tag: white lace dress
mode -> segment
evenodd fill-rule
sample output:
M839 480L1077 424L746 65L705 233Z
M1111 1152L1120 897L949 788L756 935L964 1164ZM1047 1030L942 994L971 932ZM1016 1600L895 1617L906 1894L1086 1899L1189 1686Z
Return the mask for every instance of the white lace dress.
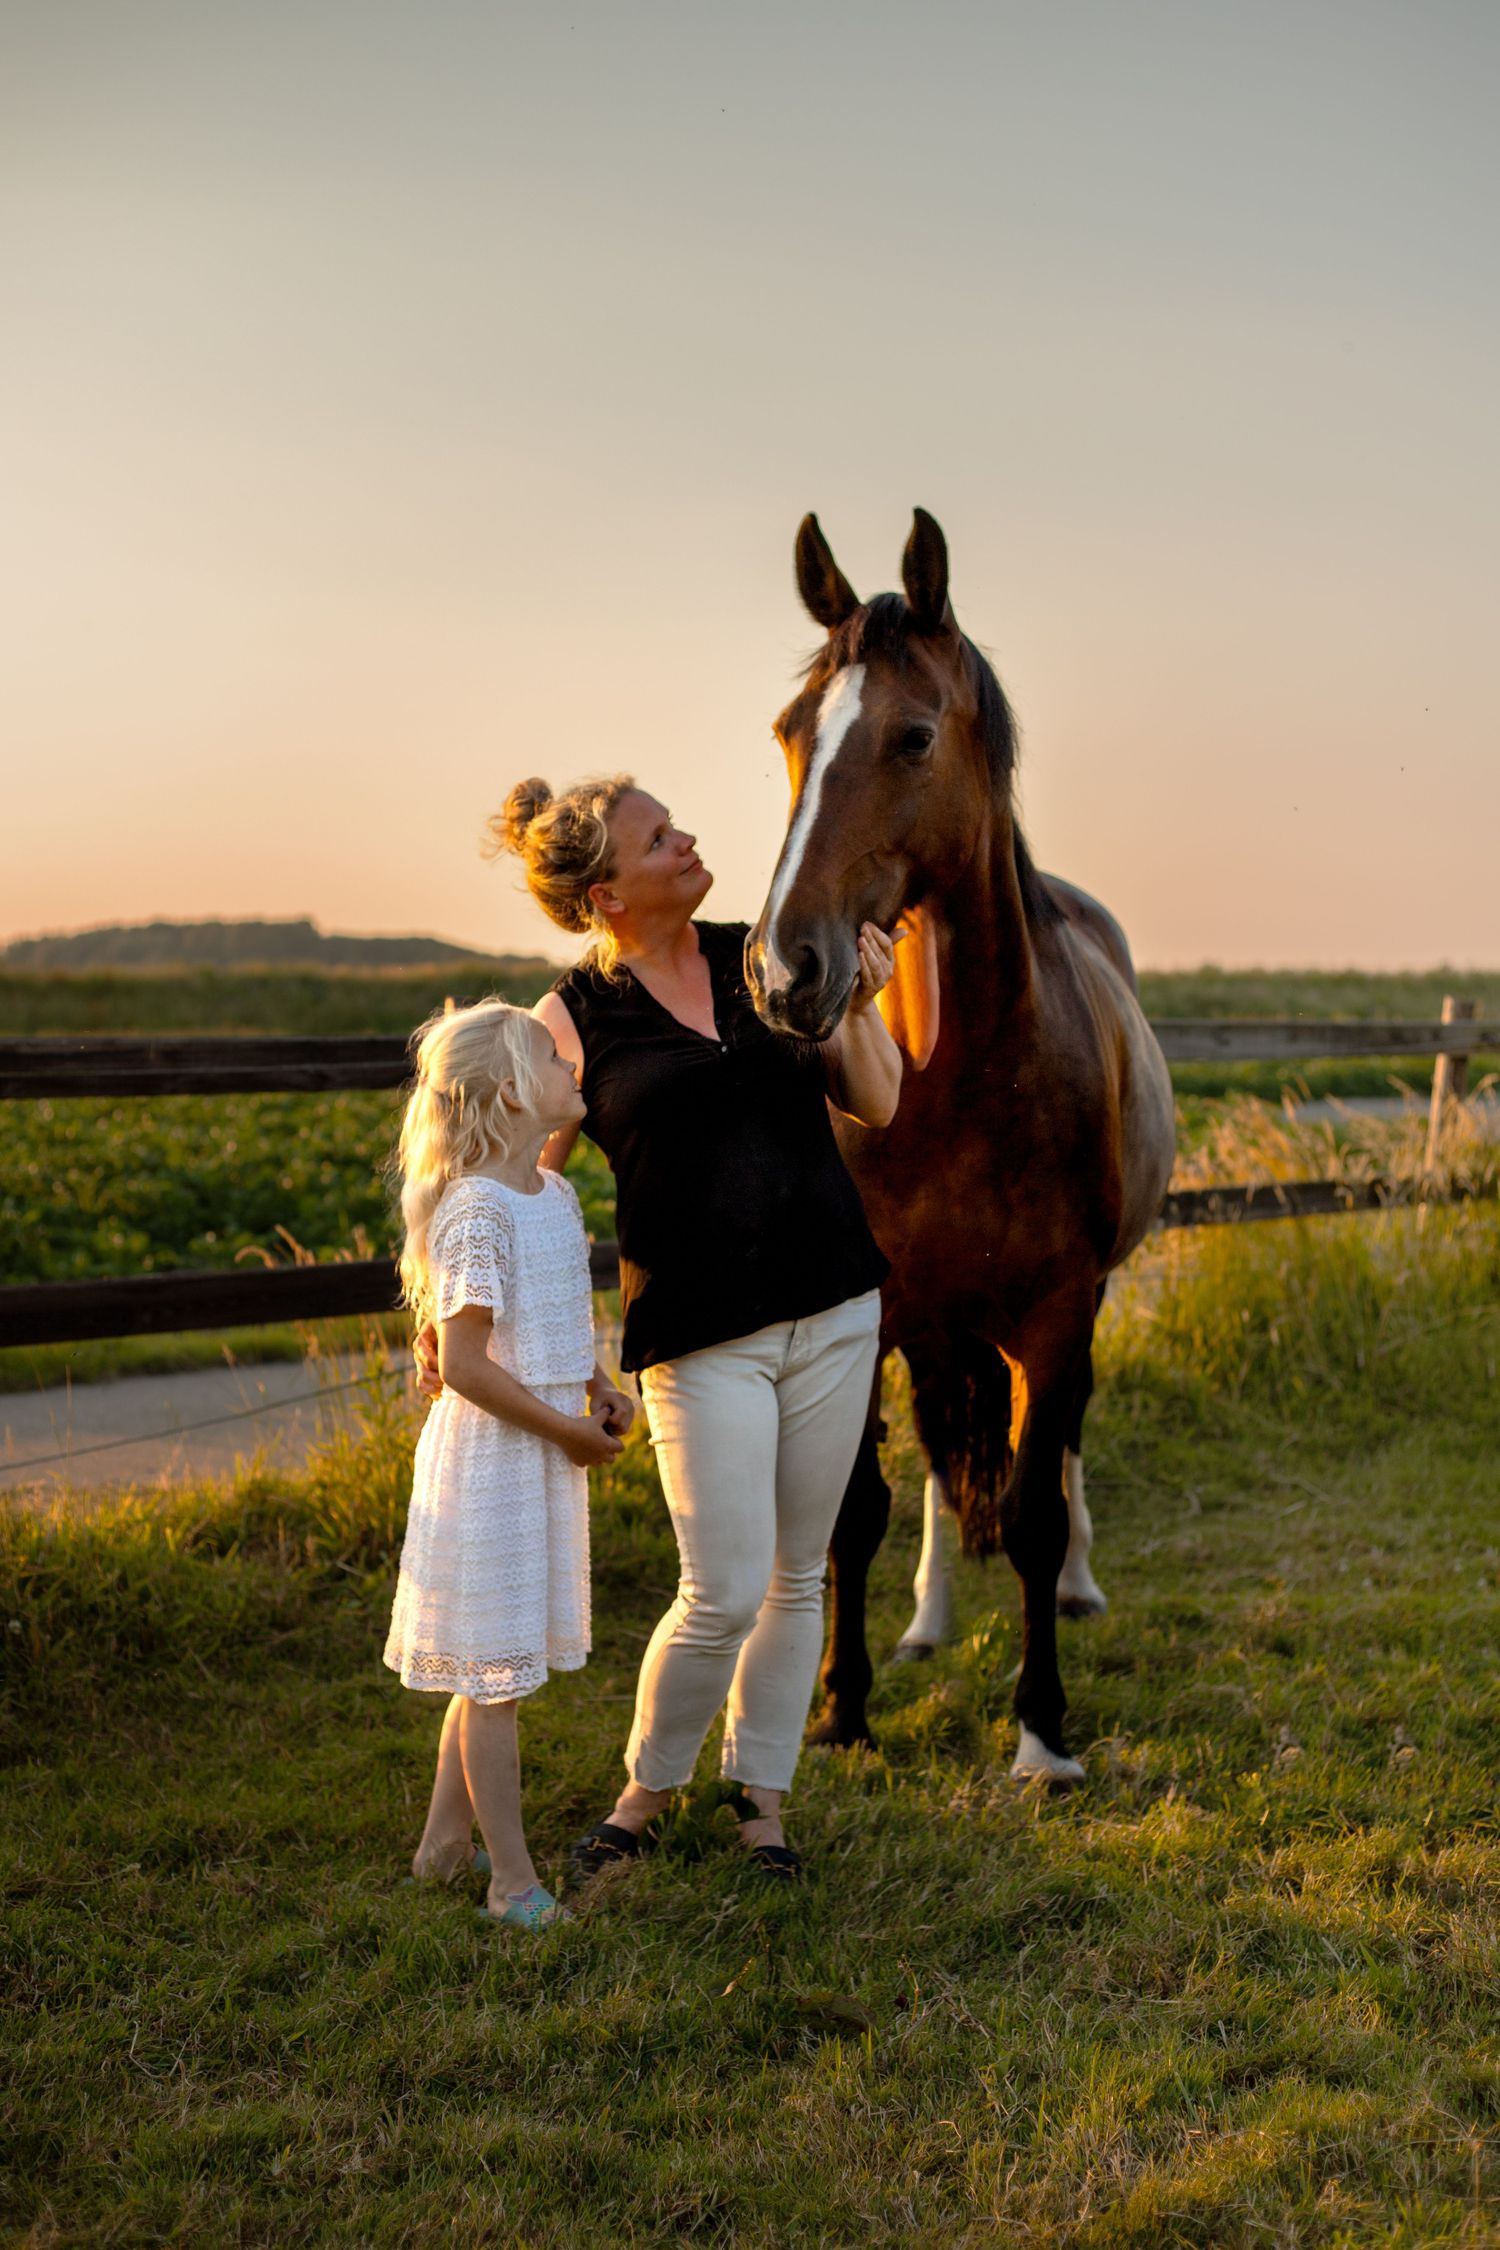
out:
M580 1668L591 1645L586 1471L571 1464L558 1447L446 1390L431 1406L417 1445L412 1493L385 1661L410 1688L463 1694L481 1703L513 1700L535 1691L551 1671ZM493 1318L488 1356L548 1403L567 1413L583 1413L594 1361L588 1248L576 1195L560 1174L541 1172L541 1192L523 1195L487 1178L467 1176L446 1188L428 1234L439 1320L467 1306L488 1306Z

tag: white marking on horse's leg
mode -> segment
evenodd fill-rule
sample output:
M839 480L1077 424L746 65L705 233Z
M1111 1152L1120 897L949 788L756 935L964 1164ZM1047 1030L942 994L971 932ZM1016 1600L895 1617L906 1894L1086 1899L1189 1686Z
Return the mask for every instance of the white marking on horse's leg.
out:
M766 993L782 990L792 979L778 949L778 927L783 904L796 879L817 812L824 776L860 712L865 667L858 663L837 673L825 689L819 708L816 741L792 821L774 877L764 919L765 942L762 981Z
M1062 1788L1075 1786L1085 1778L1085 1768L1076 1760L1053 1752L1028 1728L1022 1723L1017 1755L1011 1769L1011 1778L1020 1781L1043 1780L1053 1787Z
M1063 1485L1069 1516L1069 1544L1057 1587L1057 1607L1060 1614L1075 1617L1102 1614L1107 1607L1107 1599L1094 1578L1089 1561L1092 1538L1092 1524L1084 1493L1084 1472L1080 1455L1065 1449L1063 1460Z
M949 1564L942 1521L947 1498L946 1482L935 1472L929 1471L924 1488L922 1548L914 1581L916 1605L912 1619L897 1646L895 1661L907 1661L930 1656L936 1646L952 1638L952 1596Z

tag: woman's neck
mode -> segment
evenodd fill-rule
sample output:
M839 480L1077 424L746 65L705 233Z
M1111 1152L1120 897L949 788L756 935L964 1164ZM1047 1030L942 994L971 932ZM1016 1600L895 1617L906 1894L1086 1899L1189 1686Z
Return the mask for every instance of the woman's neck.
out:
M691 919L674 918L670 924L638 926L631 924L616 928L617 955L628 967L667 977L683 973L696 961L700 952L698 934Z

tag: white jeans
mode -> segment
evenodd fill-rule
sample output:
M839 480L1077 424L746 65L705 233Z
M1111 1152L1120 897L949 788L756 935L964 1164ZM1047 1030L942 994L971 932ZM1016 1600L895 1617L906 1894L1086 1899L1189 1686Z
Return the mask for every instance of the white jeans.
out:
M643 1659L626 1762L631 1778L654 1791L686 1785L712 1720L728 1697L722 1763L725 1776L779 1791L790 1787L812 1694L822 1639L822 1591L827 1547L868 1413L880 1322L878 1290L805 1319L782 1323L645 1370L640 1385L682 1563L678 1595L656 1629Z

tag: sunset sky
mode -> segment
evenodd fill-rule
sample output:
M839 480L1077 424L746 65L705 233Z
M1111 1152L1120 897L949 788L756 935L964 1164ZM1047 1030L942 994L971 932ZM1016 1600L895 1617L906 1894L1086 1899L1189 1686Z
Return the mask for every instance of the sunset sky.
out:
M1 715L7 788L0 938L118 919L309 913L336 930L426 930L492 948L569 951L477 839L512 779L632 768L698 833L724 917L757 912L785 821L785 780L769 726L816 635L792 588L792 535L812 507L861 593L893 585L914 501L946 527L959 620L992 653L1023 726L1022 802L1036 857L1105 898L1148 965L1500 962L1496 548L1500 497L1500 12L1487 0L1025 0L755 0L527 0L61 0L5 14L0 39L0 483Z

